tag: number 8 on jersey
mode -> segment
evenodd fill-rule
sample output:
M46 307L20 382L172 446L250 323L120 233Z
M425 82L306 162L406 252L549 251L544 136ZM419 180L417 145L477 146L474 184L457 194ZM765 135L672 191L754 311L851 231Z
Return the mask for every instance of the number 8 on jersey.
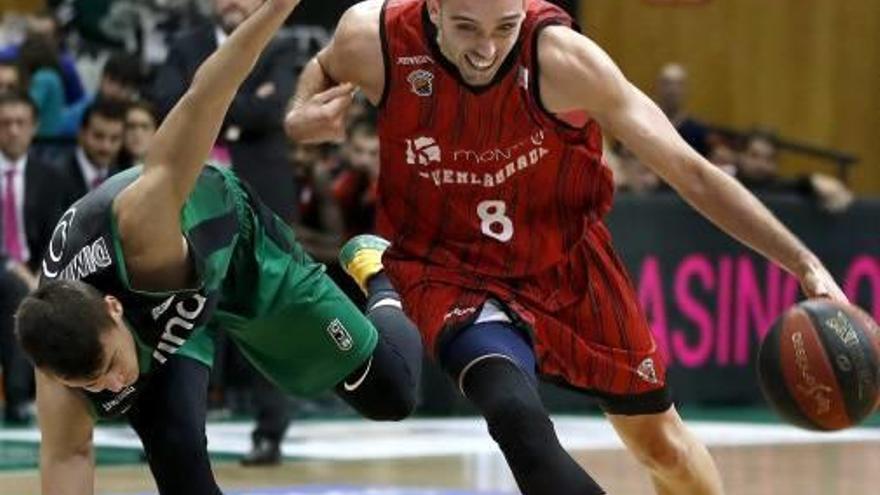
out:
M481 221L481 230L484 235L495 239L501 242L508 242L512 238L514 231L513 224L510 218L506 214L507 209L505 201L488 200L480 203L477 207L477 214Z

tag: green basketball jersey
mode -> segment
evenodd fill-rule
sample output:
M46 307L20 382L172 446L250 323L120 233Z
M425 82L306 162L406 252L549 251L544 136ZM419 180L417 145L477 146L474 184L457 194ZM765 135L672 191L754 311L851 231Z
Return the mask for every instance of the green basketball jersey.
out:
M112 207L113 199L140 175L139 167L117 174L73 205L59 221L43 263L42 283L57 279L78 279L122 301L125 318L138 346L141 375L136 383L119 392L86 393L98 416L109 417L124 413L134 402L151 374L175 353L211 365L213 353L213 334L218 330L227 331L246 357L263 373L288 393L312 394L331 387L368 358L376 342L376 330L326 276L322 265L313 262L295 241L292 231L253 196L229 170L207 165L181 211L181 227L198 280L193 288L168 292L144 292L131 287Z

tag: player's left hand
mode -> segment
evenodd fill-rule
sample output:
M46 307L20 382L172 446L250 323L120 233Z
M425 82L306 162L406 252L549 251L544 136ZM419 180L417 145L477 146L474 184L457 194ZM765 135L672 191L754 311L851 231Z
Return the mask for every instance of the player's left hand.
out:
M818 264L808 268L800 278L801 286L806 296L810 298L829 298L836 301L845 302L849 302L847 297L824 266Z

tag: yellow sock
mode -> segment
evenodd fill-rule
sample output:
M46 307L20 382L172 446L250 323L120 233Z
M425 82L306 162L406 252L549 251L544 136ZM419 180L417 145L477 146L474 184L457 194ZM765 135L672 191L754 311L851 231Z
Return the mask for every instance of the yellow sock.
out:
M346 267L346 270L349 274L358 284L365 293L367 292L366 282L371 277L382 270L383 266L381 261L382 257L382 251L371 249L363 249L358 251L351 261Z

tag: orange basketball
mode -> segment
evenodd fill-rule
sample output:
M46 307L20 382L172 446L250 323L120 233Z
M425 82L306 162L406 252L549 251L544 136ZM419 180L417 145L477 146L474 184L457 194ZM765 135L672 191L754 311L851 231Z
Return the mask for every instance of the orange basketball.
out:
M795 305L777 320L763 340L758 356L758 371L760 384L765 397L777 412L789 423L812 430L838 430L858 424L880 407L880 328L864 311L853 305L826 300L810 300Z

